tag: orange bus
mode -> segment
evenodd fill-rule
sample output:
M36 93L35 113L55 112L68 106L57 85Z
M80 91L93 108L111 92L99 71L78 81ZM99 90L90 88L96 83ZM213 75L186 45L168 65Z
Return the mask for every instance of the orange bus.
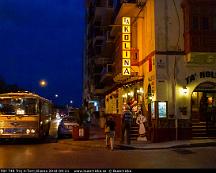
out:
M4 138L36 138L41 139L49 135L49 131L51 120L53 116L53 106L52 102L36 94L28 92L17 92L15 93L8 93L0 94L0 140Z

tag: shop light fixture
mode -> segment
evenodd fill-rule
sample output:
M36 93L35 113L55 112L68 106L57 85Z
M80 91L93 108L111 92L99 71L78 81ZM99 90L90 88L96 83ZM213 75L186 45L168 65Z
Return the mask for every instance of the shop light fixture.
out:
M133 97L134 96L134 92L132 91L130 92L126 95Z
M143 88L139 88L141 89L137 90L138 95L139 94L143 94L144 93Z
M186 95L188 92L188 90L186 86L185 86L181 89L181 93L184 95Z
M122 95L123 98L127 98L127 93L126 93Z
M151 100L152 102L154 94L155 93L150 93L148 96L149 100Z

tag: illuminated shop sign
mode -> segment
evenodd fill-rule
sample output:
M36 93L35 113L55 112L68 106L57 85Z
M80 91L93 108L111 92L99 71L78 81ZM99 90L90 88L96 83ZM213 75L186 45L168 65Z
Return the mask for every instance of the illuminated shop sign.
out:
M198 78L215 78L216 80L216 72L212 71L201 71L203 72L199 72L199 74L195 73L190 75L191 76L186 77L186 80L187 84L188 84L194 81Z
M130 75L131 73L131 51L130 53L131 49L131 22L130 17L122 17L122 74L125 75Z

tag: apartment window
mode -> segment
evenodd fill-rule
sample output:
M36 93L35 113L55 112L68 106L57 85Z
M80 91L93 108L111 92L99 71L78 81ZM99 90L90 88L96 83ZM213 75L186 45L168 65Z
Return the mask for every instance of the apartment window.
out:
M98 36L103 36L103 30L99 28L95 28L95 35Z
M111 8L113 7L113 0L108 0L108 7Z
M198 30L199 28L199 21L198 16L193 16L192 19L192 30Z
M94 24L96 26L101 26L101 22L102 24L101 20L96 20Z
M99 39L97 39L95 43L96 46L102 46L103 42L103 40Z
M96 0L96 6L98 7L102 7L102 3L101 0Z
M214 16L213 19L212 24L213 24L212 28L213 26L213 31L216 31L216 16Z
M96 54L100 54L101 52L101 48L102 50L101 46L95 46L95 52Z
M152 58L149 58L149 72L153 71L152 70Z
M95 27L100 26L101 26L102 22L102 17L101 16L97 16L95 20L94 25Z
M208 30L209 28L209 18L207 17L202 17L202 21L201 26L202 30Z
M117 112L115 113L119 113L119 109L118 98L116 100L116 110Z

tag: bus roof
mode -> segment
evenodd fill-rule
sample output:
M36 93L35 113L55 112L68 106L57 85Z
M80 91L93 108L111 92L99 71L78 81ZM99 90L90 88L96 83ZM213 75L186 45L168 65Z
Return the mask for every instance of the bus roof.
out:
M45 100L51 102L51 101L43 97L42 97L37 94L26 91L20 91L16 92L4 93L0 94L0 98L16 97L28 97L39 98L43 100Z

